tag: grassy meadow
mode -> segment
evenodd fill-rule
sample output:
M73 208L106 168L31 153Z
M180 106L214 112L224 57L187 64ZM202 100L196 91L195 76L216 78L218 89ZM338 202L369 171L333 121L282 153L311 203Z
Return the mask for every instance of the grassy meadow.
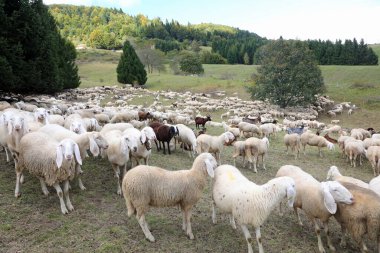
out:
M49 188L50 193L47 197L42 194L38 179L26 173L25 182L21 187L22 196L16 200L14 196L15 177L14 164L5 162L5 154L0 152L0 252L152 252L234 252L247 252L246 242L240 229L235 230L230 226L226 215L218 213L218 224L214 225L211 220L211 198L210 185L206 188L202 197L193 210L192 225L195 240L189 240L182 230L182 216L179 208L152 208L145 217L157 242L153 243L148 242L134 217L128 218L124 199L116 194L116 180L109 162L98 158L86 158L83 167L83 183L88 189L82 192L75 181L71 182L72 188L70 194L75 211L67 215L61 215L58 198L53 188ZM322 72L328 89L327 94L338 101L352 101L362 108L349 117L345 114L337 116L343 127L374 127L378 130L380 126L379 115L380 103L371 101L380 91L380 67L321 66ZM368 182L372 177L371 165L366 161L359 168L353 168L342 157L337 147L332 151L323 150L324 158L319 158L317 149L313 147L306 147L306 154L295 160L293 154L286 154L283 142L283 132L270 138L270 148L266 160L267 170L263 170L260 162L257 174L248 168L243 168L241 157L237 161L237 166L245 176L258 184L262 184L273 178L281 165L290 164L299 166L319 180L325 180L329 166L337 165L343 175L352 176ZM200 77L184 76L175 76L169 73L155 73L149 76L147 87L154 90L165 89L181 91L189 90L203 92L226 90L228 94L238 93L241 98L250 98L243 88L252 73L256 70L256 66L205 65L205 75ZM262 240L266 253L295 253L318 252L317 241L313 226L301 211L301 217L304 222L304 228L299 227L294 213L289 208L281 218L275 209L261 228ZM119 53L83 53L79 54L78 64L83 87L102 85L117 85L115 71ZM172 170L187 169L191 167L193 161L186 153L177 149L170 156L159 153L154 146L149 164ZM332 241L338 252L353 253L359 252L359 248L352 240L348 240L347 249L340 248L339 241L341 234L338 223L332 218L330 224ZM225 147L222 153L222 163L233 164L232 147ZM214 135L222 133L222 128L208 127L208 133ZM145 101L153 102L153 96L142 99L134 99L132 103L141 104ZM214 121L220 121L220 114L225 111L216 111L211 114ZM368 241L370 252L374 252L375 243ZM328 253L325 235L322 231L322 239ZM320 120L327 123L332 119L322 116ZM254 252L258 252L256 241L253 239ZM254 228L250 228L251 235L255 238ZM171 101L162 101L167 104Z

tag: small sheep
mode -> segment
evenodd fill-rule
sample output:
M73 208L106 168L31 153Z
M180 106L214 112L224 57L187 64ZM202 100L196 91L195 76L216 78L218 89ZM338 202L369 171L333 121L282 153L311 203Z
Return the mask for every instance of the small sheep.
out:
M177 128L178 132L178 136L174 137L175 138L175 142L177 141L184 144L182 146L184 150L185 145L186 145L191 148L189 150L189 155L190 157L194 157L195 155L197 145L196 141L196 137L193 131L188 127L182 124L178 124L174 126Z
M122 184L123 194L125 199L129 217L134 214L146 237L150 241L154 243L155 239L149 230L148 225L145 219L145 215L150 206L159 207L180 206L183 212L183 224L182 228L191 239L195 239L192 232L190 220L192 207L196 204L202 195L203 190L207 184L206 176L214 177L214 170L217 165L215 158L209 153L201 153L194 161L191 170L182 170L170 171L157 167L140 165L128 171L124 177Z
M284 137L284 143L286 147L286 154L288 154L288 148L290 147L292 152L294 152L296 160L299 155L301 143L300 135L296 133L291 133L293 134L286 134Z
M228 126L223 120L222 125L223 127L225 132L229 131L230 132L236 137L234 138L238 138L240 136L240 132L239 128L235 127Z
M324 138L325 137L319 136L309 132L306 132L301 135L301 143L303 147L304 153L305 156L306 154L305 150L306 146L306 145L313 146L317 146L318 148L320 157L323 157L321 149L326 146L329 150L333 150L335 145Z
M255 133L259 136L261 135L261 131L259 127L258 127L254 124L249 123L245 122L240 122L238 125L240 132L240 137L243 137L245 133L248 133L253 135Z
M221 164L221 160L220 156L224 145L230 145L235 139L234 135L230 132L225 132L218 136L213 136L206 134L202 134L198 136L196 141L197 151L198 154L205 152L213 153L215 156L217 160L219 165Z
M356 160L359 156L359 164L362 165L362 156L365 156L366 151L364 147L363 141L359 140L347 141L346 139L345 144L345 154L346 156L350 161L351 166L356 167Z
M135 135L138 139L137 145L137 149L136 151L130 150L130 155L135 159L136 163L136 165L139 165L139 160L144 159L145 166L146 165L148 165L148 160L151 154L152 141L151 143L151 141L156 139L156 135L151 127L147 126L148 127L144 127L141 131L137 129L133 128L129 128L123 131L123 134L128 134L128 132L130 136Z
M380 196L380 176L377 176L370 180L369 185L369 189L370 189Z
M233 152L234 165L236 168L236 159L238 156L242 156L243 158L243 167L245 167L245 160L246 156L245 151L245 141L236 141L232 144L234 147L234 154Z
M369 184L364 182L361 180L351 177L342 175L339 170L336 166L331 166L327 174L327 180L331 180L335 181L352 183L358 186L365 188L369 188Z
M373 169L374 176L378 176L380 173L380 146L372 146L368 148L366 155L367 158L370 162Z
M262 158L263 169L265 170L266 169L265 164L265 158L268 151L269 146L269 142L268 138L265 137L261 139L259 139L255 137L249 137L245 142L245 154L250 164L250 170L252 167L252 163L254 166L254 172L257 173L258 157L261 156Z
M109 145L104 154L108 159L111 164L115 174L115 178L117 179L117 194L121 196L120 177L120 167L123 171L123 175L127 174L126 173L126 167L130 157L129 156L130 150L137 152L137 136L132 135L129 133L124 134L118 130L113 130L105 133L104 135Z
M100 132L104 134L105 133L109 131L116 130L118 130L122 132L126 129L129 128L133 128L133 125L129 123L117 123L113 124L111 123L107 123L109 124L104 125Z
M230 222L233 228L236 228L234 218L236 218L244 234L248 247L248 252L252 253L251 238L247 225L252 225L255 230L260 253L264 252L261 240L261 235L260 228L268 217L273 209L285 198L287 198L289 206L292 207L296 196L295 183L293 179L289 177L281 177L270 180L265 184L260 186L250 181L240 173L238 169L230 165L223 165L215 168L215 176L213 180L213 195L212 218L214 225L216 222L215 205L223 212L230 214Z
M371 138L367 138L363 140L364 148L367 149L371 146L380 146L380 139Z
M75 174L75 165L73 157L75 153L75 159L77 163L82 164L82 162L78 146L72 139L65 139L60 142L56 141L46 134L41 132L33 132L25 135L20 142L20 147L18 161L16 168L16 181L15 196L20 197L20 181L23 170L26 169L32 174L36 176L40 179L41 185L47 191L45 183L55 188L60 200L61 212L65 214L74 209L69 198L69 180L73 178ZM64 189L63 193L60 185L63 181ZM64 203L63 196L65 196L66 204Z
M299 225L303 225L298 213L298 208L302 209L312 221L314 225L318 240L318 246L320 253L325 252L320 234L320 228L317 221L318 218L322 222L327 238L328 245L331 250L335 252L335 248L332 244L330 236L329 237L328 221L331 216L336 213L337 207L337 203L341 202L349 205L353 203L353 195L343 186L339 182L335 181L320 182L300 168L292 165L284 165L278 171L275 177L288 176L294 179L296 186L297 195L293 207L298 219Z
M337 212L333 215L341 225L342 233L341 247L346 247L345 236L347 230L352 237L360 246L362 252L369 252L363 240L364 235L367 234L372 241L377 240L378 252L380 252L380 196L373 192L372 190L366 189L350 183L343 182L342 185L348 189L352 194L355 200L352 205L338 204Z

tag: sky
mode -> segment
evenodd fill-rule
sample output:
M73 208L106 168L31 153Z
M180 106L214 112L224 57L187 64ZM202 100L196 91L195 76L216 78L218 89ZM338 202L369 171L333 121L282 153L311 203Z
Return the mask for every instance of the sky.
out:
M298 39L302 40L313 39L330 40L334 41L338 39L343 40L356 38L359 42L361 38L368 44L380 43L380 0L237 0L233 1L227 0L120 0L43 0L45 4L67 4L93 6L113 7L120 8L129 15L143 14L150 19L160 17L162 21L174 19L185 25L189 23L193 24L210 23L226 25L249 31L270 39L276 39L281 36L285 39Z

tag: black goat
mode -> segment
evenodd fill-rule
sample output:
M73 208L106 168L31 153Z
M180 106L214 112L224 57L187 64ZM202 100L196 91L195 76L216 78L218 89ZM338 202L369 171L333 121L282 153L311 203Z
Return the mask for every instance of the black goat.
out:
M163 150L164 154L166 154L165 145L165 143L167 143L168 151L169 154L171 154L169 143L173 137L179 134L177 127L165 125L162 125L154 129L154 131L156 135L157 141L155 140L156 145L158 152L161 148L161 141L163 145ZM158 144L157 142L158 140Z

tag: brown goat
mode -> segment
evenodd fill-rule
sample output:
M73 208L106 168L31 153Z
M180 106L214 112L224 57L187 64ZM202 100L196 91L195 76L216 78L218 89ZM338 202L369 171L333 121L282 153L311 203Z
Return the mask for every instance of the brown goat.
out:
M152 119L153 117L151 113L149 112L139 111L138 113L139 121L143 121L148 119Z
M160 151L161 147L161 141L163 145L163 150L164 154L166 154L165 145L167 142L168 152L170 155L171 153L169 144L172 138L176 135L178 135L178 131L175 126L162 125L154 129L153 127L153 129L156 135L157 140L155 140L156 146L158 151ZM158 144L157 142L158 140Z
M199 129L199 125L202 125L202 129L203 128L205 127L205 123L208 121L212 121L211 120L210 116L205 117L207 118L200 117L196 117L195 120L196 128Z

